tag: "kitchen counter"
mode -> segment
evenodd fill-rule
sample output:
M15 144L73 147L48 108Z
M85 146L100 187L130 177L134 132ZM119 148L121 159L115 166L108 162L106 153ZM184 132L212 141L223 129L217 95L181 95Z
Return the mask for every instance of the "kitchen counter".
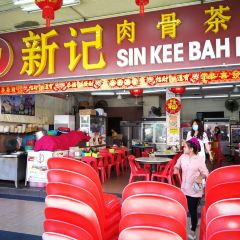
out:
M18 181L23 180L25 179L26 173L27 154L23 152L18 152L10 154L2 153L0 155L0 179L2 180L6 180L13 181L15 182L15 186L17 189L18 185Z

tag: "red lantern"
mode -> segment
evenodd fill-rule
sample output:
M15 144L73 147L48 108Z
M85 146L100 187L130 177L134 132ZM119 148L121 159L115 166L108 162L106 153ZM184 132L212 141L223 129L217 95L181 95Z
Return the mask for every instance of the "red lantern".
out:
M46 18L46 27L49 27L50 25L50 20L53 20L54 18L54 12L62 7L63 0L35 0L35 4L41 9L42 9L42 16L45 20Z
M137 6L138 5L140 8L140 15L143 16L144 16L144 6L148 4L149 2L149 0L135 0Z
M131 95L135 96L135 97L139 96L143 93L143 89L131 89L130 91Z
M184 93L185 91L185 87L172 87L174 88L170 88L170 92L171 91L176 94L180 94L180 95Z

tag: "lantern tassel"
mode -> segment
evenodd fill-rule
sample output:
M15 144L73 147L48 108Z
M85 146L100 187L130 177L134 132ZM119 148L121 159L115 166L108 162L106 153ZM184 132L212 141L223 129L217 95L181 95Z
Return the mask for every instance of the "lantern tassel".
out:
M142 3L140 6L140 16L144 16L144 5Z
M50 26L50 18L46 18L46 27L49 28Z

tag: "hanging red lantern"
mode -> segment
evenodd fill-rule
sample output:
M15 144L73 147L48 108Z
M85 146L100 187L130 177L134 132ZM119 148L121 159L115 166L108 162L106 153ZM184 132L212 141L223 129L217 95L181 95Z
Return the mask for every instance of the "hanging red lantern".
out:
M59 9L60 9L63 3L63 0L35 0L35 4L41 9L42 9L42 16L45 20L46 18L46 27L50 27L50 20L54 20L54 12Z
M184 93L185 91L185 87L172 87L174 88L170 88L170 92L171 91L176 94L180 94L180 95Z
M131 95L135 96L136 97L142 95L143 91L143 89L131 89L130 91Z
M138 5L140 8L140 15L143 16L144 16L144 6L148 4L149 2L149 0L135 0L137 6Z

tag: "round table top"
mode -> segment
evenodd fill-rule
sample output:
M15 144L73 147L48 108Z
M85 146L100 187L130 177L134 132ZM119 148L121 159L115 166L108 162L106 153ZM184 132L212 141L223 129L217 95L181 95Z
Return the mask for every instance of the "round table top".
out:
M167 157L138 157L140 158L136 158L136 161L148 164L153 164L166 163L170 161L171 159Z
M170 153L160 152L155 152L155 156L158 157L172 157L176 155L178 153L174 152Z

